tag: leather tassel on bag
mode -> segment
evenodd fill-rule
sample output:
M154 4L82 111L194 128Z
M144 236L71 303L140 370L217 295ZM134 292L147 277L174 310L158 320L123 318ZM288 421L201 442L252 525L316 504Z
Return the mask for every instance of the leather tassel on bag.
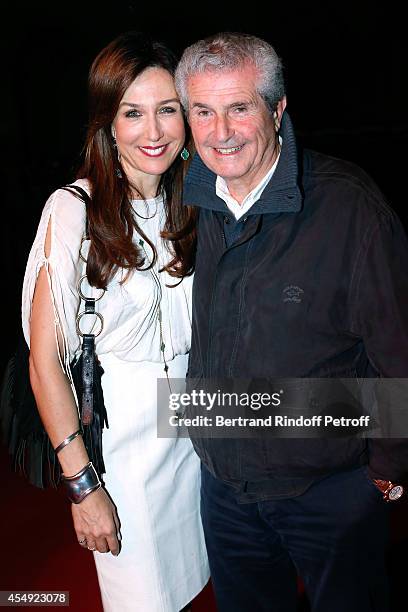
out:
M50 441L41 421L29 380L29 351L22 333L15 354L8 362L1 387L0 406L0 422L3 440L12 458L14 470L24 475L30 483L39 488L57 487L61 478L60 465ZM103 369L94 352L91 361L93 368L92 403L92 417L89 424L82 424L83 407L82 402L84 386L82 381L83 353L71 365L71 373L79 402L84 443L89 456L100 478L105 471L102 450L102 438L103 428L108 426L107 412L105 407L101 380Z
M31 484L41 488L58 485L61 474L60 466L41 421L30 383L29 374L29 350L21 332L15 353L9 361L6 368L1 389L0 418L1 427L4 441L12 458L13 466L15 471L23 474Z
M84 402L83 365L84 353L81 353L79 359L71 368L72 376L78 399L80 403L81 421L84 443L87 449L89 457L100 477L105 471L105 469L102 452L102 434L104 426L109 428L107 414L104 402L103 392L101 382L101 378L104 372L102 367L95 354L91 360L93 371L92 398L92 408L91 419L84 418Z

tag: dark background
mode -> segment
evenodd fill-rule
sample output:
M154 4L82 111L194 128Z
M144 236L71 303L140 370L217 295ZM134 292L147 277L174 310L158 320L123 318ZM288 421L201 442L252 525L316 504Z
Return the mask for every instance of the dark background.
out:
M121 32L132 29L147 31L171 46L177 53L197 39L221 30L240 31L255 34L271 42L284 61L288 98L288 109L301 142L308 147L356 162L371 174L407 227L408 221L405 192L406 150L408 142L406 34L397 32L402 17L393 3L357 2L308 2L232 3L173 0L161 5L150 0L103 2L90 1L38 2L8 2L2 3L0 47L1 51L0 173L2 229L1 233L2 289L3 303L1 369L14 346L16 332L20 324L20 293L26 261L44 203L51 191L73 178L86 127L86 80L90 63L101 48ZM391 576L397 611L405 609L405 550L408 537L405 518L407 505L403 503L394 510L393 545L390 555ZM3 523L8 525L12 543L17 523L6 510Z

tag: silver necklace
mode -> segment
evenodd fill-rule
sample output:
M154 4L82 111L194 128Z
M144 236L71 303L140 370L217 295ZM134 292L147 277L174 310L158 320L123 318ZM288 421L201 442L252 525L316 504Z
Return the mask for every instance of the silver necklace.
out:
M162 323L162 310L161 306L162 294L162 288L159 277L153 267L149 270L152 276L156 286L158 292L157 315L157 319L159 327L160 351L162 356L162 360L164 364L164 371L166 375L168 385L170 393L172 393L168 372L169 368L165 356L165 350L166 346L164 340L163 328ZM148 261L150 261L149 256L145 248L143 239L139 239L139 244L145 254Z
M145 217L139 213L137 211L135 208L133 209L136 215L140 218L144 220L148 220L153 218L156 216L158 209L158 202L156 197L155 201L156 207L154 212L151 216L147 216ZM146 209L147 207L146 200L144 202L146 205Z
M155 202L155 212L150 216L143 217L139 212L138 214L137 210L133 209L136 215L140 218L146 220L153 218L157 214L158 208L158 200L162 194L162 190L159 195L158 195L154 198ZM141 201L143 201L146 207L148 210L147 199L143 197L141 193L137 190L136 189L137 193L141 196Z

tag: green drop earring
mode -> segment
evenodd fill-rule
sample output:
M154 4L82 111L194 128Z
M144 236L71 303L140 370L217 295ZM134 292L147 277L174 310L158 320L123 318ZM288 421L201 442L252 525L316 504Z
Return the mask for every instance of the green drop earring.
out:
M183 160L186 161L190 156L190 154L188 150L184 147L180 155Z

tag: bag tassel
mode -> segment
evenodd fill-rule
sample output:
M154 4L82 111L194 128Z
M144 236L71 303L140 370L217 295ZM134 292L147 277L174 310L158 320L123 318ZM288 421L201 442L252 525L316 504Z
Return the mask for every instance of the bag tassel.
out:
M106 471L103 459L102 450L102 437L103 427L109 427L107 414L103 396L103 391L101 383L101 377L104 371L99 361L95 358L94 362L93 389L93 406L92 419L89 425L85 425L81 423L83 434L84 443L90 456L97 472L100 475ZM71 369L73 381L80 403L83 395L82 368L83 355L81 354L79 358ZM81 414L81 422L82 420L82 404L80 408Z

